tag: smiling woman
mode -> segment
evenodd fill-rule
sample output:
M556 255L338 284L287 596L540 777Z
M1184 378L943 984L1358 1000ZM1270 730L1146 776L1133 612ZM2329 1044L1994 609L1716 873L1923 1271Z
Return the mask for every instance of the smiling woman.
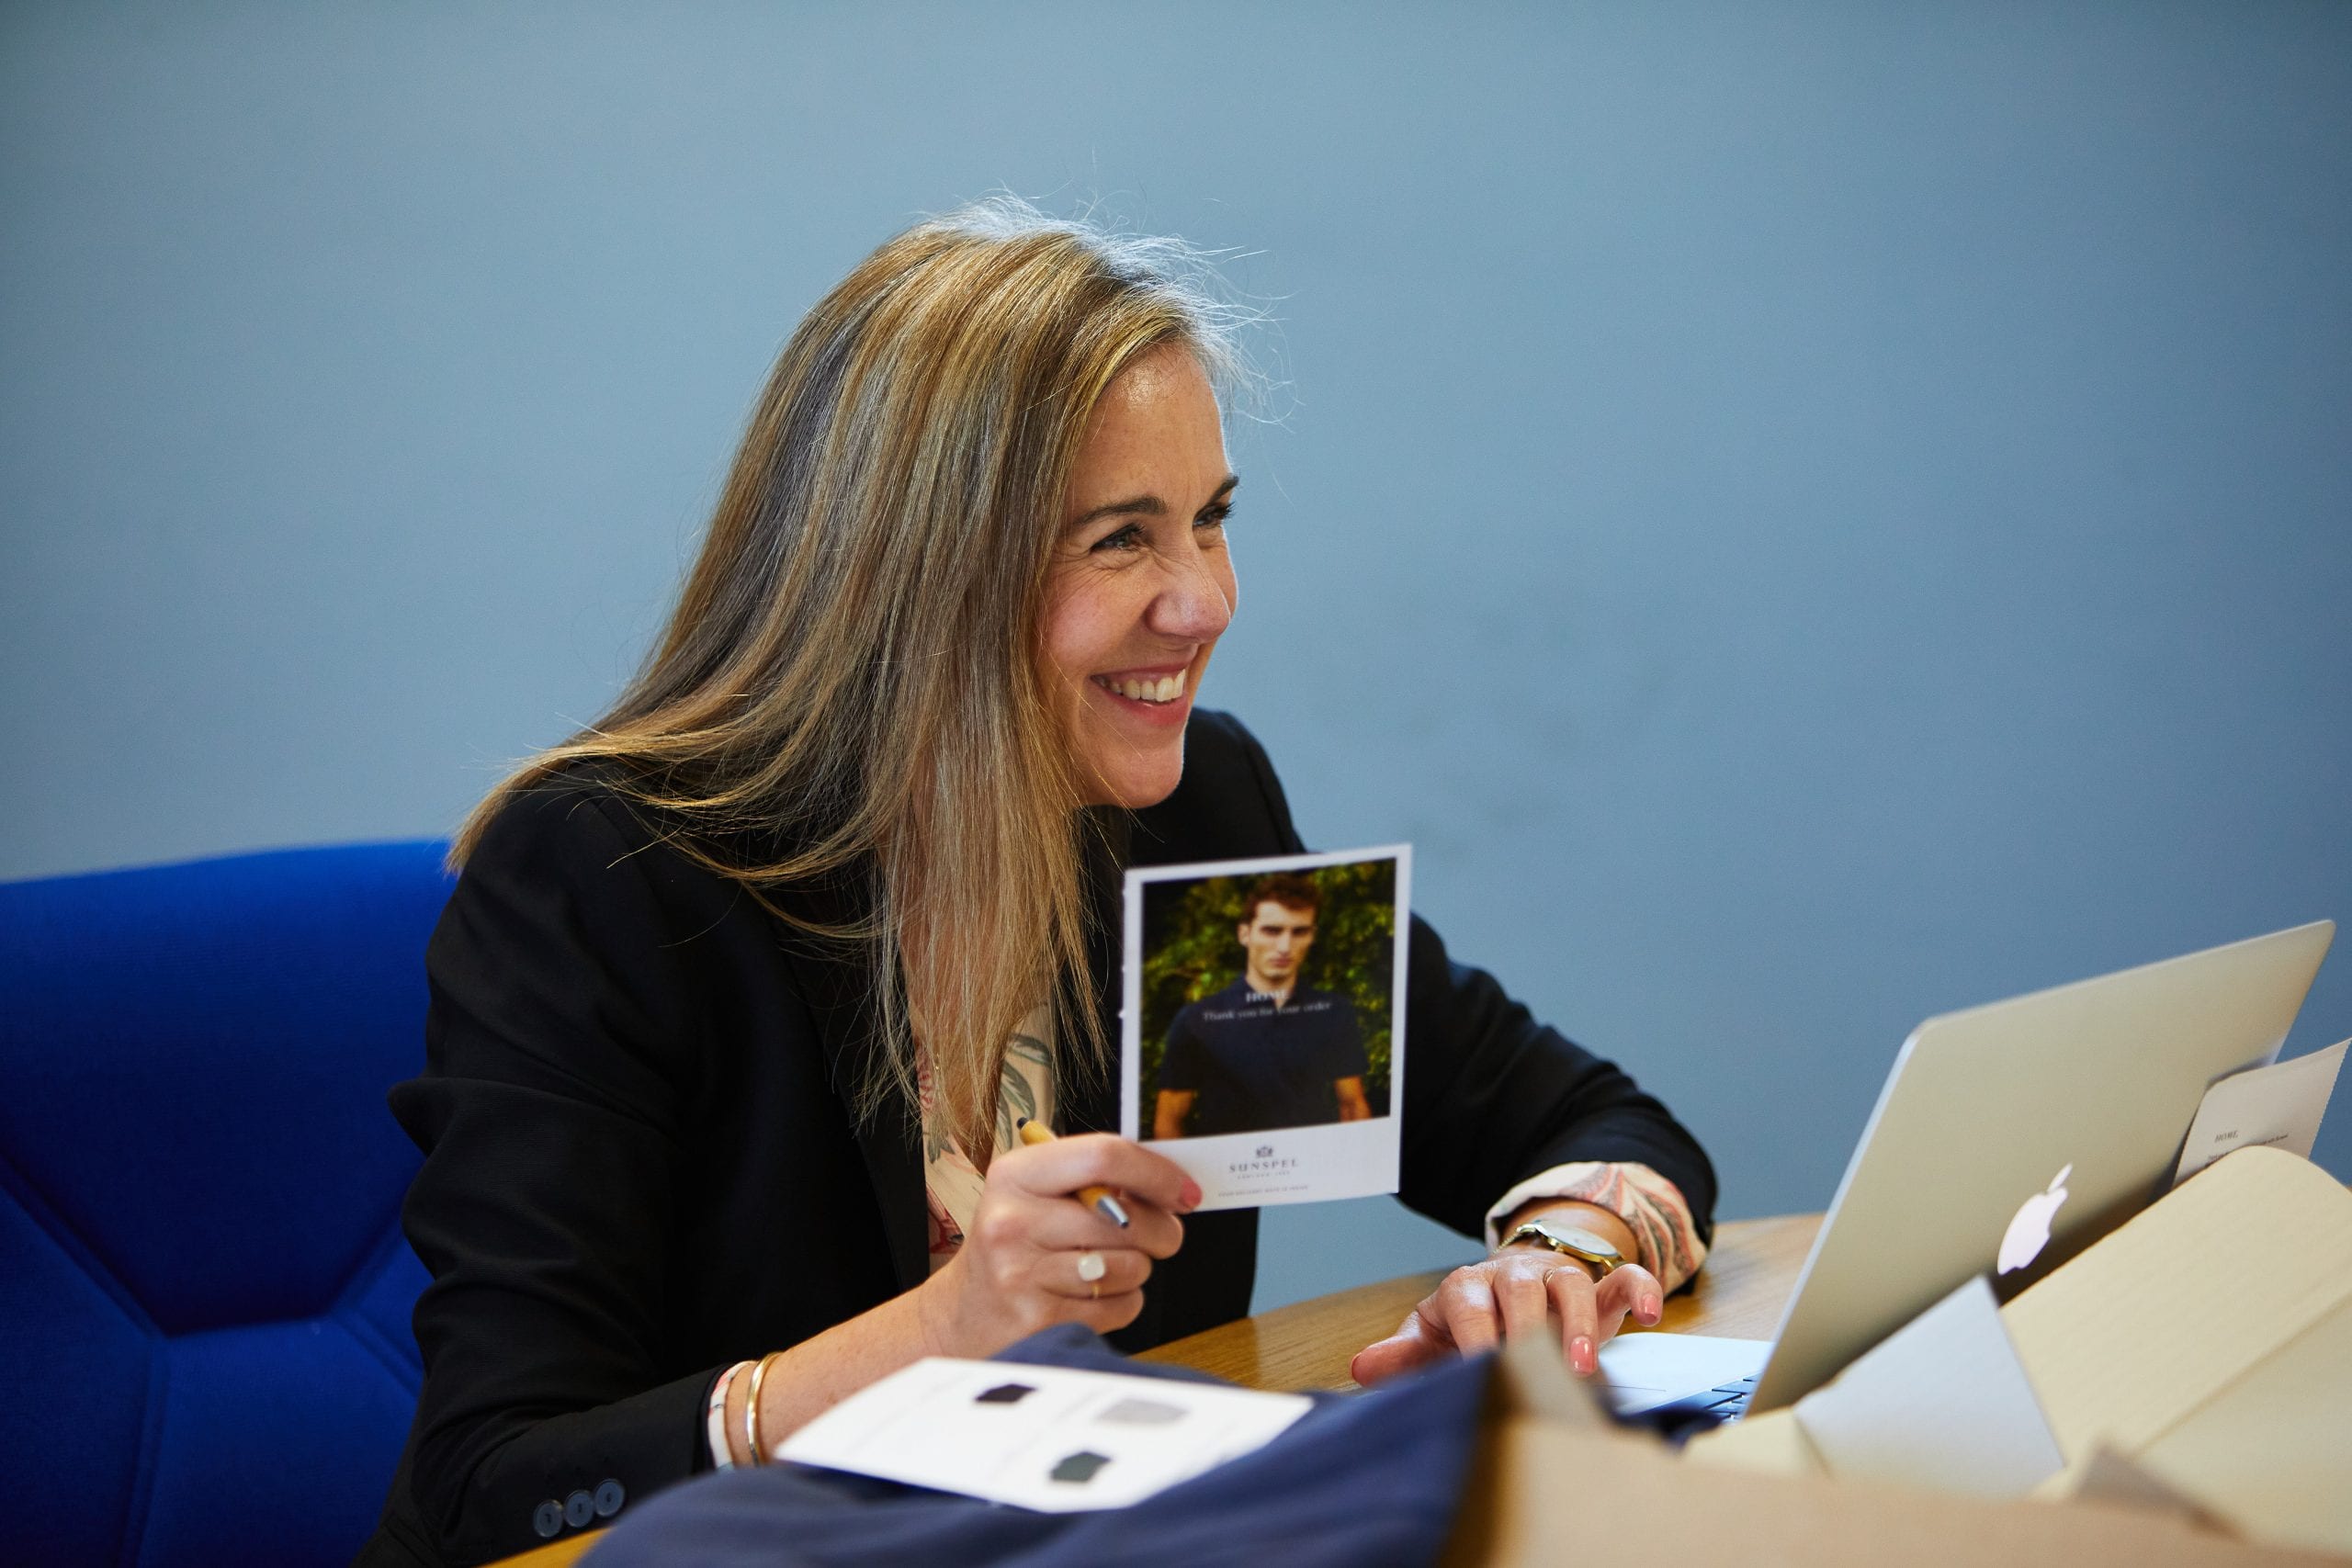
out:
M430 948L426 1071L393 1091L393 1111L426 1154L403 1223L433 1280L414 1314L426 1380L368 1562L478 1562L603 1519L695 1471L761 1462L781 1437L845 1394L923 1355L988 1356L1042 1326L1080 1323L1137 1349L1246 1313L1255 1261L1255 1213L1194 1213L1201 1191L1163 1156L1121 1137L1109 1060L1120 867L1298 852L1302 847L1267 757L1240 725L1193 702L1238 596L1226 534L1238 485L1223 445L1217 383L1239 378L1229 310L1181 244L1108 234L999 201L922 224L879 248L809 312L777 360L677 607L643 671L598 721L529 762L482 802L458 839L461 876ZM1504 1245L1357 1363L1367 1380L1510 1331L1555 1334L1579 1365L1629 1312L1650 1318L1702 1257L1713 1177L1690 1136L1622 1073L1543 1027L1417 922L1411 934L1412 1074L1402 1196L1465 1233L1537 1215L1571 1221L1584 1251Z

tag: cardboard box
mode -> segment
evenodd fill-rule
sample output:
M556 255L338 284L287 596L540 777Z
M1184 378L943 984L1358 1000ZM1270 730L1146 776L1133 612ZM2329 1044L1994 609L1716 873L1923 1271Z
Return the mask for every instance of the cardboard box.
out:
M1895 1562L2013 1568L2023 1562L2242 1565L2338 1562L2352 1551L2352 1194L2306 1160L2258 1147L2230 1155L2002 1309L2002 1321L2066 1465L2029 1497L2000 1501L1831 1474L1792 1410L1774 1411L1694 1441L1684 1456L1611 1424L1547 1346L1516 1346L1499 1360L1487 1423L1447 1562L1532 1565L1589 1559L1605 1533L1651 1560L1832 1565Z

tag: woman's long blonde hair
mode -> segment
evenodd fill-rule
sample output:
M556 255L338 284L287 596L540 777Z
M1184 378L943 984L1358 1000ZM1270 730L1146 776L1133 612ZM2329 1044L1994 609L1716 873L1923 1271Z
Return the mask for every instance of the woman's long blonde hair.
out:
M876 976L871 1068L856 1090L860 1115L916 1102L915 1038L928 1049L939 1118L976 1160L988 1160L1002 1048L1025 1013L1050 1001L1081 1036L1062 1045L1099 1067L1106 1049L1086 976L1081 803L1087 793L1044 682L1040 632L1069 479L1093 409L1119 372L1158 346L1182 344L1228 389L1242 373L1232 333L1244 313L1226 301L1203 257L1177 242L1117 235L1000 197L918 225L877 249L809 312L783 350L753 413L697 559L654 651L608 714L517 770L472 811L451 852L460 863L502 807L560 772L588 761L682 852L763 896L794 884L864 886L863 919L816 934L860 943Z

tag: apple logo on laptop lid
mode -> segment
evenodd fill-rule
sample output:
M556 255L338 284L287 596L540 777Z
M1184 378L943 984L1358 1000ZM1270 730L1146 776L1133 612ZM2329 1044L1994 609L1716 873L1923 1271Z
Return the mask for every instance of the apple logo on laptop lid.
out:
M2004 1274L2028 1267L2050 1242L2052 1218L2070 1195L2064 1184L2072 1171L2071 1162L2060 1170L2044 1191L2030 1196L2019 1207L2007 1226L1999 1247L1996 1272Z

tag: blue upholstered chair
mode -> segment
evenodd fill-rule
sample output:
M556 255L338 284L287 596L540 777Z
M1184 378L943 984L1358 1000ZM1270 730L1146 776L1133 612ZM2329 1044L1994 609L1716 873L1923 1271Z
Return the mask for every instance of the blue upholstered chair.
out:
M411 1417L420 1375L409 1314L424 1276L398 1229L398 1207L418 1157L386 1110L385 1090L422 1064L423 947L448 892L440 843L413 842L290 851L0 885L0 1562L323 1563L346 1562L371 1531Z

